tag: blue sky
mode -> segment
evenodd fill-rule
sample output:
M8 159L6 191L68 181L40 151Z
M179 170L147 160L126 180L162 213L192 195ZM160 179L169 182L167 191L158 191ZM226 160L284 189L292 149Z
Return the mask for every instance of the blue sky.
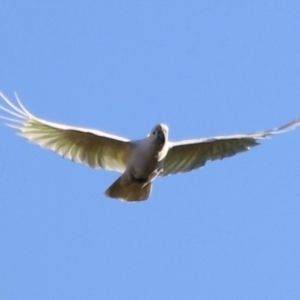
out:
M0 188L0 299L259 299L300 299L300 192L299 129L273 138L247 153L226 160L209 163L202 170L156 180L150 201L131 205L103 197L103 192L118 177L117 173L93 170L71 162L18 138L11 129L0 125ZM170 139L176 140L253 132L279 126L300 115L300 30L300 1L85 1L22 1L4 1L1 6L0 31L1 41L0 72L0 89L11 99L15 90L27 108L41 118L72 125L94 128L134 139L146 136L155 124L164 121L170 128Z

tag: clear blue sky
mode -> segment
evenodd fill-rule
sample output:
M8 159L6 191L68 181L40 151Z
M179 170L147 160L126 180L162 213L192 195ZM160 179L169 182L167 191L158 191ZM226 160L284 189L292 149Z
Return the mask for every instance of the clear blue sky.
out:
M279 135L248 152L226 160L209 163L202 170L156 180L150 201L131 205L103 197L103 192L118 177L117 173L93 170L63 159L14 135L14 131L0 125L0 164L0 299L108 299L190 299L300 299L300 129ZM229 1L80 1L3 1L1 5L0 32L1 39L0 72L0 89L12 99L15 90L29 110L41 118L67 124L95 128L134 139L146 136L153 126L159 122L169 124L171 140L253 132L271 128L284 124L300 115L300 1Z

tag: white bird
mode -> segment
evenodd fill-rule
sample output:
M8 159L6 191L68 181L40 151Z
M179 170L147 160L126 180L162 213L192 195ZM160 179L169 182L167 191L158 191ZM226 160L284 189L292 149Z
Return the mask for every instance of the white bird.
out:
M226 136L173 142L168 140L168 127L163 124L156 125L146 138L138 140L130 140L96 130L69 126L51 122L35 117L25 108L15 94L18 105L12 103L4 94L0 93L0 97L5 101L8 107L0 106L1 110L11 116L0 116L0 118L10 121L8 126L18 129L20 135L44 148L52 150L65 158L88 165L93 168L99 168L121 172L122 174L105 192L106 196L127 201L139 201L148 199L152 189L152 183L157 177L186 172L203 167L208 160L222 159L248 150L252 147L258 145L258 141L279 133L293 129L300 124L300 117L288 124L272 130L250 134Z

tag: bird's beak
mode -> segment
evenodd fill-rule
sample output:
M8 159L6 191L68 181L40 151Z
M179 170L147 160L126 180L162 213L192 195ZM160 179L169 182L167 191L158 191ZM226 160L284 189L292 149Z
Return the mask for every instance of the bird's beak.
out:
M162 130L161 129L158 133L157 140L159 145L160 144L164 144L165 142L165 132Z

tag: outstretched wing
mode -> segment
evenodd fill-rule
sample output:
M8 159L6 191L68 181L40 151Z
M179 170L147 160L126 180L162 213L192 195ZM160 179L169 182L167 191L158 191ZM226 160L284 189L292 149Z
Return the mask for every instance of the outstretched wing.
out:
M38 118L31 114L22 104L15 94L19 106L14 104L0 92L0 97L4 100L9 107L0 106L0 109L11 116L0 116L0 118L10 121L8 126L18 129L20 135L28 139L29 141L37 144L44 148L49 149L54 151L63 157L85 164L93 168L100 168L122 172L124 172L134 145L133 143L126 139L95 130L69 126L46 121Z
M184 172L187 172L201 167L205 165L206 161L211 160L216 160L221 159L235 155L235 154L249 150L250 148L259 144L258 141L269 137L276 134L291 130L300 125L300 117L292 122L281 127L272 130L251 134L217 137L204 139L183 141L180 142L170 143L170 149L164 161L163 171L162 176Z

